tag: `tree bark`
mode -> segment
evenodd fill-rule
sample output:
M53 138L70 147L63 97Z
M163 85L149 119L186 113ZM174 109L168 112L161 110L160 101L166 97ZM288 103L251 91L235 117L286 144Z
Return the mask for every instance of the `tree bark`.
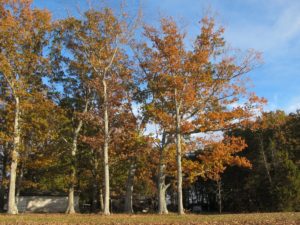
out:
M180 109L181 105L182 104L178 103L177 96L177 89L175 89L175 97L176 117L176 146L177 166L177 185L178 191L177 189L178 195L178 214L182 215L183 214L184 214L183 202L182 185L182 170L181 157L182 152L181 147L181 126Z
M166 191L169 186L169 183L167 186L165 183L165 168L164 159L165 137L163 134L162 142L162 146L160 150L159 168L158 175L158 213L161 214L168 214L167 204L166 199Z
M260 144L260 150L262 154L264 165L267 177L270 184L272 187L272 178L270 173L270 169L268 165L267 159L264 149L263 137L261 133L259 136Z
M2 212L4 209L5 202L4 201L6 193L5 188L6 190L5 184L6 174L7 174L6 170L7 164L7 160L9 156L8 155L8 143L7 141L4 148L3 146L3 152L2 165L2 169L1 174L2 172L2 178L0 188L0 211Z
M68 214L73 214L77 212L75 212L74 201L74 190L76 179L76 161L77 145L78 133L79 135L80 128L82 124L82 121L80 121L78 126L74 133L73 141L72 146L72 153L71 158L72 156L71 175L71 181L69 189L68 202L68 206L66 212Z
M158 187L159 196L158 197L158 213L161 214L168 214L167 204L166 199L166 191L170 185L168 184L167 186L165 183L165 175L163 175L159 178L160 180Z
M83 123L84 122L80 119L78 124L75 130L74 131L72 144L71 159L72 160L71 167L71 181L69 189L68 200L68 206L66 212L66 214L74 214L76 213L75 209L74 194L76 179L76 157L78 146L78 140L79 134L81 130ZM86 113L88 109L88 105L89 103L90 102L86 101L85 106L83 113Z
M124 210L125 212L130 214L134 212L133 209L133 196L134 178L136 170L135 163L131 163L128 174L128 176L126 184L126 192Z
M20 193L21 189L21 186L24 175L24 162L20 164L19 167L19 176L17 177L16 184L16 195L15 193L16 199L16 203L18 206Z
M74 186L72 186L69 188L68 203L68 207L66 211L67 214L74 214L76 213L74 205L75 205L74 200Z
M14 134L13 145L14 143L13 149L11 155L10 179L9 189L8 204L8 209L7 213L10 214L18 214L18 210L16 204L15 191L16 193L16 177L18 162L20 146L20 104L19 97L15 97L15 109L14 130Z
M104 107L104 146L103 150L104 152L103 156L104 154L103 160L104 158L104 212L103 210L104 215L109 215L110 213L110 186L109 173L108 154L109 131L108 122L108 108L107 89L107 85L104 77L102 81L103 83L103 87Z
M103 193L102 188L100 185L99 192L99 198L100 212L103 212L104 208Z

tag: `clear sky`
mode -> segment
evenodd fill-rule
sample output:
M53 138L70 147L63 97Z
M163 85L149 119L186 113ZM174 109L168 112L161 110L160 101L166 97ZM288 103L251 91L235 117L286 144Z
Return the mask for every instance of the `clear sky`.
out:
M225 37L227 41L231 46L245 50L251 48L263 53L263 64L250 73L254 86L254 91L259 95L269 100L265 110L270 110L283 109L288 112L295 111L298 107L300 110L300 0L127 0L127 9L131 14L135 14L140 4L143 10L144 20L148 23L154 23L163 15L173 16L187 26L192 35L196 34L198 22L204 14L208 11L215 15L219 24L225 27ZM60 18L77 12L78 5L83 11L89 7L89 1L83 0L35 0L33 5L42 8L47 8L52 12L54 18ZM118 11L121 0L90 0L91 4L97 6L100 2L104 2Z

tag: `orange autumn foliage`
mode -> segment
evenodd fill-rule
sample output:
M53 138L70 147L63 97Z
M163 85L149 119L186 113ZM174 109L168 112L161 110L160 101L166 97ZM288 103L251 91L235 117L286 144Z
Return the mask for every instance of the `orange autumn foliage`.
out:
M224 132L237 127L244 127L252 123L253 118L262 110L265 100L248 91L248 81L247 73L260 63L260 54L252 50L242 53L228 48L223 36L224 31L222 27L216 28L214 18L205 17L201 21L199 33L192 46L187 46L185 41L186 33L181 31L173 18L161 18L159 29L148 25L144 27L144 34L148 41L137 46L139 50L137 54L143 73L143 79L147 86L145 92L150 93L148 102L143 106L151 120L172 137L178 135L182 136L181 145L185 154L192 153L197 149L197 145L203 145L205 153L201 156L202 164L195 164L184 160L184 174L193 178L197 176L204 176L215 179L230 165L250 167L250 163L245 159L234 156L234 154L244 149L246 145L240 138L230 139L226 137L222 140L217 141L212 139L209 142L195 138L200 135L210 135L216 132ZM188 148L189 145L196 148ZM176 118L178 114L180 121Z

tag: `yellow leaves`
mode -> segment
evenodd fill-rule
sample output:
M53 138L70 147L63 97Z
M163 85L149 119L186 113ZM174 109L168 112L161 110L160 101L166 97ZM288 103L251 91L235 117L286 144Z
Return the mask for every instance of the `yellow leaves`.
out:
M216 30L215 29L215 23L213 18L205 17L201 20L202 27L201 28L201 33L197 38L195 43L198 54L201 53L208 54L214 57L222 53L225 42L222 36L224 32L224 28L221 27Z
M46 158L42 156L42 158L38 158L34 160L34 162L31 161L30 164L28 162L27 167L29 169L36 169L49 167L54 164L54 163L56 160L52 158L49 158L49 155L48 158Z
M234 156L236 157L233 157L231 164L234 165L241 167L248 168L250 168L251 170L252 166L252 165L249 160L244 157L240 157Z
M181 132L183 133L187 133L193 131L195 128L195 126L191 123L187 121L183 121L183 123L181 125Z
M131 99L131 90L127 87L132 85L133 64L122 45L129 42L127 30L129 26L126 22L127 15L123 14L125 20L119 20L114 14L112 10L107 8L100 11L90 10L83 15L83 19L70 18L52 24L50 12L36 9L32 10L30 5L31 1L7 1L0 1L0 33L0 73L4 74L9 85L18 87L17 93L21 98L22 139L24 139L23 154L28 149L38 160L30 165L34 169L50 166L54 161L51 151L53 147L63 150L67 145L61 145L61 133L71 133L72 123L80 118L84 120L84 135L81 139L83 144L88 143L96 159L101 152L104 140L103 130L103 99L108 97L109 128L110 146L111 165L126 168L128 159L134 161L139 165L137 176L150 182L159 160L159 149L152 145L159 145L158 141L142 135L138 132L138 119L130 113L130 104L126 105ZM254 114L250 111L265 101L254 95L247 96L245 84L241 77L251 69L255 55L248 55L239 62L239 58L227 51L223 37L224 28L216 28L213 18L204 17L201 23L200 31L191 49L184 45L186 35L172 18L162 18L158 29L150 26L144 26L144 34L148 41L138 46L138 52L140 67L145 74L139 81L146 82L145 93L141 100L145 104L143 109L147 120L157 124L159 130L167 132L169 145L165 149L163 162L167 165L167 175L175 176L176 169L175 128L177 111L181 122L177 130L182 136L183 158L186 153L194 152L199 146L196 139L191 138L190 134L231 129L237 124L244 127L244 122ZM226 137L221 141L201 139L205 148L198 159L183 160L184 171L190 183L199 176L217 180L227 167L234 165L251 168L249 160L235 155L246 147L245 142L237 137ZM65 112L39 92L44 89L41 79L50 65L48 59L42 56L49 40L47 36L52 27L58 33L54 40L55 66L62 67L63 78L71 82L65 86L68 90L63 94L82 97L88 89L93 92L92 104L94 108L83 116L71 111L82 106L80 102L72 103L76 105ZM242 106L233 106L248 96L247 103ZM39 151L45 152L46 160L40 159ZM5 136L2 131L0 138L11 139L10 135ZM108 94L104 95L104 85L107 84ZM68 144L72 137L68 136L65 140ZM13 107L9 106L8 112L13 112ZM74 121L66 118L72 114ZM7 133L11 133L10 121ZM63 50L67 50L67 55L63 56Z
M215 29L214 19L206 17L202 21L201 31L195 42L192 51L185 48L184 43L185 32L180 32L174 20L167 18L161 20L160 29L145 26L145 35L150 41L153 47L148 47L144 44L143 58L141 65L145 71L145 79L148 85L147 89L152 95L152 103L145 108L153 121L158 124L162 130L175 132L175 109L179 101L179 116L182 121L180 125L180 133L189 137L193 133L227 130L239 125L244 126L244 122L254 114L247 108L250 104L254 109L261 99L251 97L243 106L232 107L248 94L241 77L251 69L249 57L239 63L235 55L227 56L223 36L224 28ZM236 153L242 151L246 146L245 142L239 138L233 138L226 137L223 141L206 141L206 147L200 157L202 163L184 161L184 166L191 182L198 176L205 176L216 180L223 173L227 166L237 165L246 167L250 167L250 163L245 159L237 157ZM170 147L166 157L169 163L176 158L174 149ZM170 170L174 169L171 164Z
M38 31L37 29L35 33L36 34L40 34L47 31L50 31L51 27L52 29L51 18L51 13L47 10L40 10L34 9L32 14L33 14L34 21L33 22L33 27L41 27L42 29Z
M232 109L231 105L236 104L248 95L244 81L241 77L251 69L251 65L255 60L249 52L240 62L237 60L238 56L234 54L228 55L225 49L225 43L222 36L224 31L223 28L215 28L215 24L213 18L205 17L202 21L201 34L197 37L193 51L187 50L183 44L185 33L180 31L175 21L171 18L165 18L161 19L160 30L149 26L144 27L145 35L152 43L152 48L143 43L143 60L141 60L141 66L146 70L146 81L148 84L148 90L153 93L153 97L161 107L162 112L157 113L157 118L156 122L162 124L174 123L174 116L172 123L171 118L175 111L174 100L175 99L182 104L180 111L182 118L187 118L194 121L195 129L203 131L207 130L228 129L234 126L236 121L241 120L245 121L253 115L255 110L259 108L262 99L252 97L246 100L247 104L242 107ZM179 90L175 97L174 89ZM182 130L190 131L188 127ZM250 105L253 111L248 110ZM203 119L199 117L208 117ZM166 114L170 115L168 118Z
M29 189L34 188L38 188L39 185L36 183L32 181L28 180L22 180L22 184L21 184L24 189L27 188Z
M41 141L46 140L52 140L57 135L55 130L57 129L57 125L65 119L61 110L51 101L47 99L40 93L34 92L29 96L21 102L22 113L22 117L23 123L21 128L25 134L34 134L35 137Z
M33 76L38 76L39 73L42 73L42 67L45 66L45 61L43 57L43 49L47 42L45 37L50 27L50 13L36 9L32 11L31 7L31 1L26 1L22 0L20 1L5 1L0 3L0 8L5 9L0 19L0 65L1 63L0 71L5 77L7 82L10 86L15 95L20 95L30 91L28 90L32 84L37 85L34 79L41 79Z
M251 93L249 97L249 102L253 104L256 103L265 104L267 103L267 99L266 99L262 97L258 97L255 93Z
M245 142L242 138L238 137L233 137L225 136L223 140L219 142L213 141L204 148L203 152L200 152L198 157L201 161L200 165L203 167L199 167L203 172L204 176L210 179L218 180L220 176L225 170L229 166L237 166L247 168L252 168L250 161L243 157L238 156L235 154L245 149L247 146Z
M154 103L152 104L148 104L145 108L147 111L147 113L150 117L151 115L152 120L157 123L161 123L164 127L169 128L173 126L173 118L170 114L166 112L162 109L158 108L157 109Z
M4 132L0 131L0 144L3 145L4 143L8 143L12 141L12 136L9 135L8 132Z
M0 53L0 72L4 75L7 80L8 78L8 82L11 83L12 81L10 75L11 77L12 72L12 68L10 64L8 59L7 58L4 54Z
M182 164L183 169L184 173L186 176L189 184L190 184L197 180L199 176L200 177L205 178L205 168L203 164L202 164L197 160L193 160L183 159Z
M149 49L146 53L152 56L157 65L162 64L164 65L160 68L163 70L165 69L169 71L167 72L172 72L176 73L176 71L181 69L184 57L186 53L184 50L184 33L180 32L175 21L172 20L172 18L161 18L161 29L159 30L149 26L144 27L145 32L145 36L151 40L153 45L153 49Z
M259 117L249 125L252 130L267 129L275 129L281 126L287 122L287 118L284 111L277 110L276 112L263 112L260 117Z

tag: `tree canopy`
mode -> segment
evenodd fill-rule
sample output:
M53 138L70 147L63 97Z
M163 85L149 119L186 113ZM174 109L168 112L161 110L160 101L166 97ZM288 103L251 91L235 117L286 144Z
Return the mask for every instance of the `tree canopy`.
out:
M157 26L140 23L140 17L131 18L124 12L118 15L110 7L92 8L82 13L77 17L72 15L58 20L51 19L50 12L32 7L31 0L0 0L0 163L1 167L0 206L2 210L8 198L8 214L18 214L16 196L28 194L68 194L68 207L65 213L75 213L74 196L79 195L81 205L81 211L100 212L108 216L112 212L156 211L165 215L170 209L181 214L198 206L204 211L266 211L299 210L300 195L299 150L299 112L287 115L282 111L262 112L266 100L251 91L248 73L261 63L261 55L253 50L239 51L230 48L224 37L224 28L216 26L214 17L204 16L200 22L194 40L187 39L188 30L181 29L175 18L161 17Z

